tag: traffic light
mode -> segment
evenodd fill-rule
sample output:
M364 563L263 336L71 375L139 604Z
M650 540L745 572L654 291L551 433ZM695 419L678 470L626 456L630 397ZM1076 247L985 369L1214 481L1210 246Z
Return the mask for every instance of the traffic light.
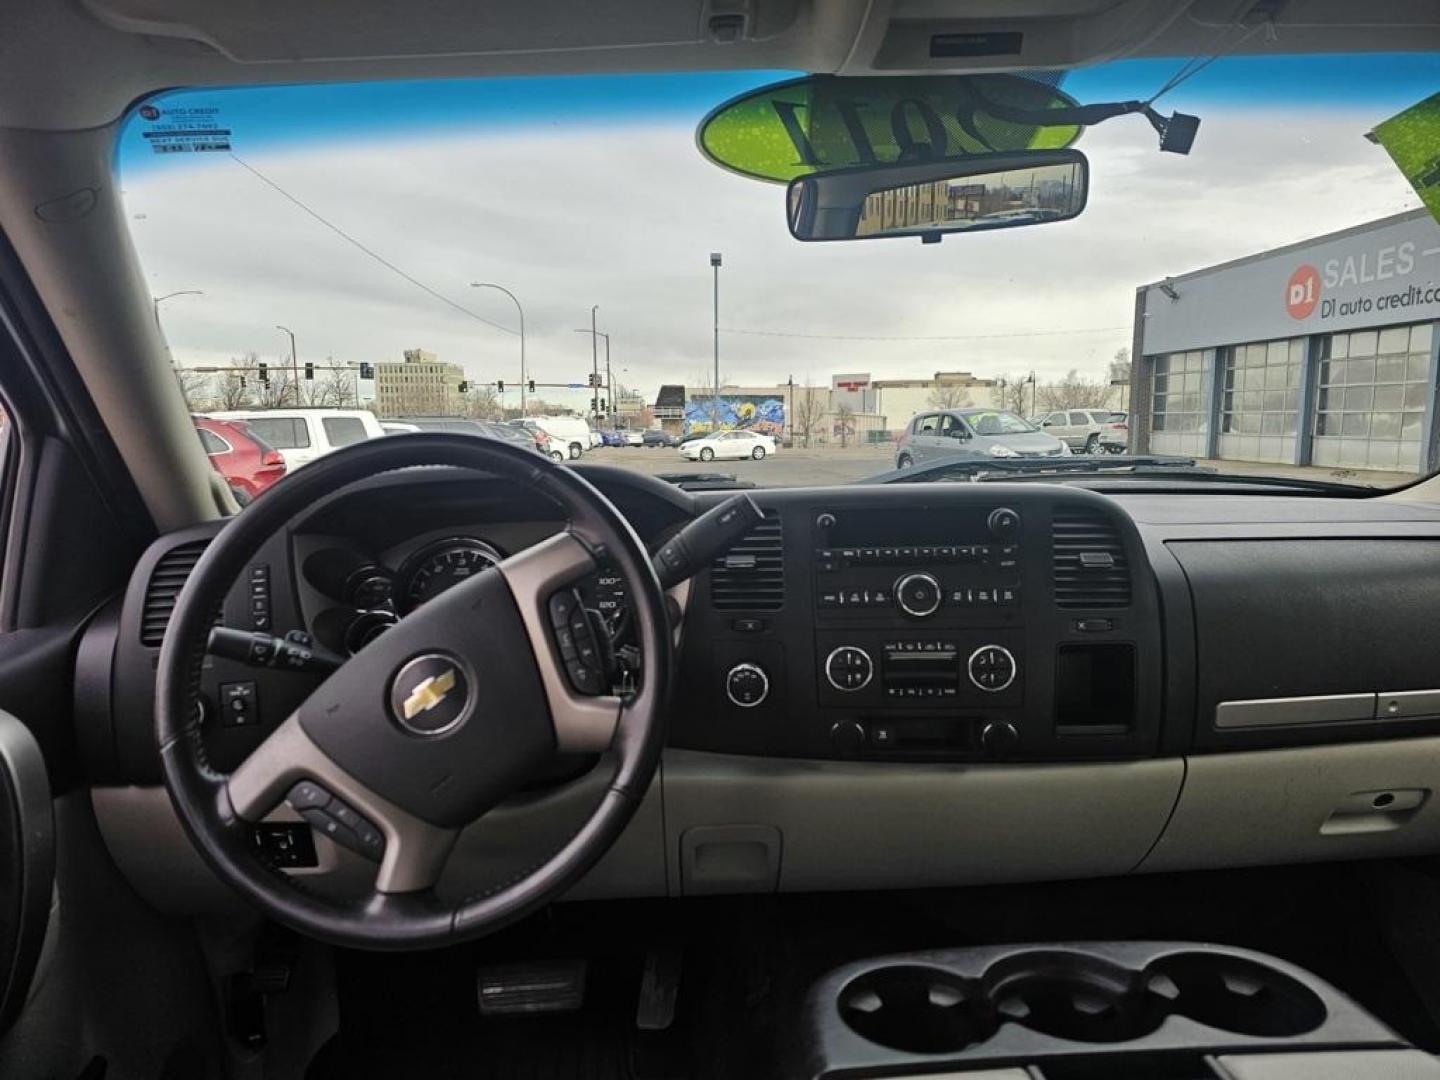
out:
M601 381L598 373L591 373L589 377L588 385L593 388L597 388L601 386Z
M528 382L528 386L527 388L528 392L534 394L536 385L534 379L530 379Z
M242 390L247 388L247 381L245 376L242 374L239 378L239 385Z
M366 363L359 364L359 378L366 380L374 380L374 370L373 365Z
M259 382L263 385L269 385L268 364L261 361L258 365L258 376Z
M496 384L497 392L499 394L504 394L505 390L505 384L503 380L498 380Z
M313 381L315 368L313 362L306 362L304 365L304 379L307 380Z
M462 381L459 384L459 393L464 394L468 393L469 387L468 381Z

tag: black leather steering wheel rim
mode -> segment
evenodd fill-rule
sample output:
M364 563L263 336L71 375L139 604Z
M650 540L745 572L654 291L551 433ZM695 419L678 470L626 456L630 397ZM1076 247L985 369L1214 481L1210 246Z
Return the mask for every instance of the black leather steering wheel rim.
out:
M674 667L667 602L642 542L618 510L578 473L563 465L500 441L465 435L425 433L390 437L345 447L289 475L225 525L204 551L177 599L159 656L155 728L166 789L188 836L217 875L265 914L301 932L336 944L371 949L408 949L440 946L484 935L520 918L564 892L606 852L630 821L654 774L664 742L664 711ZM260 750L228 777L213 770L206 757L196 702L206 638L225 595L264 542L321 499L375 474L421 466L452 466L514 481L553 499L568 519L567 530L543 544L554 563L563 550L577 576L603 558L623 576L645 666L641 686L618 707L608 747L615 769L600 801L582 826L558 849L538 857L534 869L492 891L447 907L430 887L406 888L403 870L389 879L400 884L345 904L322 897L256 858L246 836L263 803L305 771L294 767L273 783L240 782ZM486 576L501 573L520 609L544 597L521 596L516 581L550 587L550 578L535 576L524 552L430 602L376 641L381 644L451 594L467 588L494 613L504 609L504 587ZM392 804L363 787L335 789L364 809L374 808L389 841L400 847L385 815ZM476 709L467 726L500 746L498 725L514 718ZM557 746L566 738L606 739L603 706L580 736L557 730ZM284 723L292 740L328 721L316 712L314 728L303 729L302 709ZM567 712L555 702L553 681L545 684L552 726ZM491 647L482 626L470 625L468 640ZM355 666L352 661L325 682L309 703ZM531 653L537 667L558 662L553 655ZM423 833L426 844L442 844L443 831ZM417 816L396 811L396 819L410 821ZM380 873L392 870L388 851ZM536 650L533 621L528 642ZM379 732L394 744L394 731Z

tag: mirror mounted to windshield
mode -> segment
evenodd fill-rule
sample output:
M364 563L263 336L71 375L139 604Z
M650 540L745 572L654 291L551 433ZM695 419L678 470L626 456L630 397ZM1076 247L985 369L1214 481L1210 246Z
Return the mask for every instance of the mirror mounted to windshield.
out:
M923 242L936 242L946 233L985 231L1068 220L1083 212L1088 194L1088 161L1075 149L1025 152L818 173L791 180L787 193L787 216L791 235L802 241L850 240L919 235Z

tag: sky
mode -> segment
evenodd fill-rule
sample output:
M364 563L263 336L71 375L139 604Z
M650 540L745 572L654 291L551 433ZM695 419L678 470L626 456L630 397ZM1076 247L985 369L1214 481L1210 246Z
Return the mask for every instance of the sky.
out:
M1035 370L1043 381L1073 369L1099 376L1116 350L1129 344L1135 285L1418 207L1419 201L1367 130L1440 87L1440 57L1222 59L1162 99L1160 105L1203 117L1191 155L1160 154L1152 128L1140 117L1121 117L1086 130L1077 146L1091 159L1090 205L1074 222L949 238L935 246L908 239L806 245L791 239L784 221L784 187L735 176L705 159L695 146L695 125L715 104L786 73L523 79L179 92L155 103L210 108L232 132L233 153L155 155L132 121L117 146L117 170L139 256L154 295L194 289L161 305L162 324L177 362L189 366L221 364L252 349L275 363L290 348L277 323L294 329L300 362L399 360L403 349L421 347L462 365L476 382L520 377L516 309L504 294L469 287L475 280L501 283L525 304L528 374L541 382L583 382L590 369L589 319L610 335L614 377L651 399L661 382L708 383L713 351L711 251L720 251L721 371L732 384L827 383L834 372L869 372L875 378L927 377L938 370L968 370L982 376ZM1133 61L1069 74L1063 88L1082 102L1147 97L1178 67L1176 61ZM547 400L580 407L587 392L549 391ZM369 250L363 252L292 201L297 200Z

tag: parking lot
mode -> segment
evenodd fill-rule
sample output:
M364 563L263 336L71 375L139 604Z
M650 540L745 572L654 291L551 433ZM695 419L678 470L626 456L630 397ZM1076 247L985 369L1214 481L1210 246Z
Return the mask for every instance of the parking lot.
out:
M653 475L673 472L724 474L768 487L844 484L885 473L893 467L894 445L888 442L882 444L804 449L785 449L760 461L747 460L702 462L685 460L672 448L601 447L590 451L583 457L586 463L613 465ZM1218 472L1237 475L1280 476L1372 486L1386 488L1413 481L1413 474L1360 470L1339 470L1319 467L1213 460L1203 460L1201 464Z
M762 460L719 460L708 462L686 460L673 448L599 447L583 456L586 463L613 465L650 474L681 472L732 475L760 486L795 486L843 484L889 471L893 467L894 449L891 443L844 448L784 449Z

